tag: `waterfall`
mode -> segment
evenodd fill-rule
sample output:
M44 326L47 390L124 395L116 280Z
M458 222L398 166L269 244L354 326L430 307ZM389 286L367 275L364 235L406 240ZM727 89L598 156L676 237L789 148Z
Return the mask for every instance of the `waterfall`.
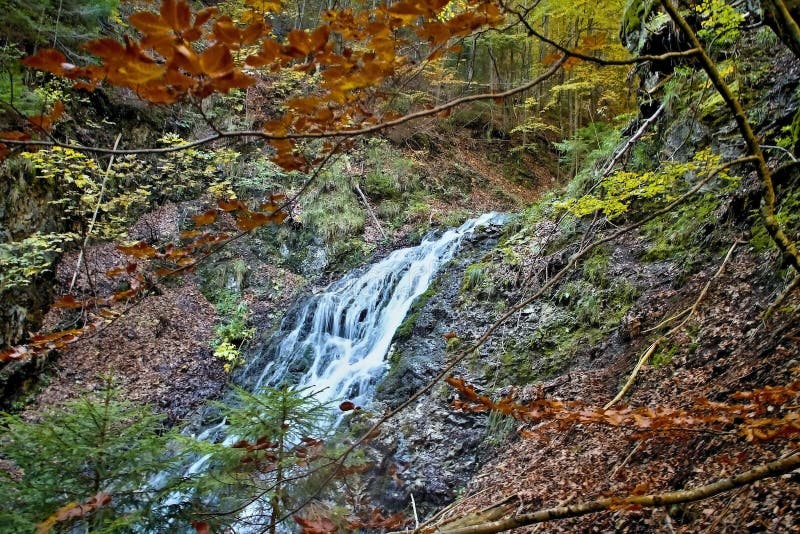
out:
M454 257L463 239L479 227L491 224L502 224L506 218L504 214L488 213L445 232L438 237L430 236L417 246L396 250L384 259L366 268L353 271L320 292L307 298L291 310L265 346L251 358L238 380L241 386L256 392L263 386L277 387L288 384L311 388L320 402L349 400L357 405L365 405L370 401L376 385L387 365L385 359L395 332L404 319L415 299L426 291L439 269ZM202 430L197 436L197 440L222 440L226 445L235 442L238 437L227 433L227 426L224 420ZM205 470L212 454L205 454L194 459L182 469L184 476L190 477ZM255 500L237 515L240 523L249 517L263 515L263 501ZM167 507L181 503L191 492L174 491L166 496L163 505ZM151 478L149 488L162 488L169 473L165 472ZM251 532L244 524L240 524L238 531Z
M425 238L418 246L399 249L367 269L349 273L323 291L308 298L295 312L288 315L261 353L252 359L243 373L250 389L256 390L263 386L275 387L287 382L313 387L319 401L350 400L359 406L368 403L378 380L386 367L385 358L396 330L401 324L415 299L427 290L438 270L454 256L464 238L480 226L503 223L504 215L489 213L468 221L458 228L447 230L441 236Z

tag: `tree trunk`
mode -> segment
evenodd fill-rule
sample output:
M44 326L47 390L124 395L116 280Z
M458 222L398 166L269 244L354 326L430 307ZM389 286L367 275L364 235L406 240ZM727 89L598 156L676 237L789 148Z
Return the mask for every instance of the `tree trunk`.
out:
M800 0L762 0L762 9L765 22L793 52L800 59L800 29L797 21L800 20Z

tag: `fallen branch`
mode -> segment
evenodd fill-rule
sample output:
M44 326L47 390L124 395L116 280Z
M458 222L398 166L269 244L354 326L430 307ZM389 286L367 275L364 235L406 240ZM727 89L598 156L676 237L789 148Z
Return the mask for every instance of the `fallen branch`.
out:
M603 408L606 409L610 408L625 396L631 388L637 376L639 371L652 355L660 344L667 339L663 336L655 340L641 356L625 384L613 399L606 404Z
M373 220L381 235L384 240L388 237L387 236L383 229L381 224L370 204L366 196L360 187L358 183L354 183L354 187L356 191L359 195L368 213Z
M638 130L629 138L625 144L603 168L601 175L606 177L617 163L644 134L650 126L655 122L666 107L666 101L659 106L659 107L650 117L646 119Z
M645 495L631 495L620 497L604 498L574 505L557 507L539 510L531 513L517 514L498 520L461 528L452 529L439 527L429 531L444 534L491 534L533 524L568 518L577 517L608 510L618 510L629 506L648 507L662 507L678 504L694 502L713 497L767 478L772 478L789 473L800 467L800 454L793 454L788 457L765 464L731 477L692 489Z

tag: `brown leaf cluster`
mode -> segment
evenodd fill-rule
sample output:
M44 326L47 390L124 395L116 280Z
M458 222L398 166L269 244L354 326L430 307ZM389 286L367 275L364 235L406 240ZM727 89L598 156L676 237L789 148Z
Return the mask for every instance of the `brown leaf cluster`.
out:
M705 431L713 433L734 431L749 441L769 441L777 438L792 439L800 437L800 413L795 402L800 394L800 380L777 386L768 386L754 390L734 393L731 399L750 401L742 404L713 402L704 398L693 400L686 409L664 406L614 407L606 409L581 402L539 398L524 404L517 403L509 396L496 401L485 395L478 394L473 387L460 378L448 377L446 381L458 391L460 398L453 401L454 408L469 412L492 411L530 423L545 423L549 425L522 432L523 437L532 437L549 429L565 430L576 424L589 425L599 424L636 430L639 438L652 437L655 433L668 432Z
M43 49L23 60L26 65L74 81L76 86L90 91L102 83L129 89L142 99L153 104L168 104L183 100L198 101L211 95L252 86L257 79L247 71L292 69L321 77L317 93L286 100L284 116L264 124L264 133L276 151L274 161L288 170L303 168L305 161L295 150L292 136L349 131L393 117L374 112L375 91L386 81L402 76L415 61L403 54L413 38L430 44L430 60L444 53L451 39L466 36L481 28L501 23L503 17L497 0L470 0L461 3L459 13L448 18L442 16L447 0L401 0L388 7L384 4L369 10L345 9L325 12L322 25L313 29L294 29L283 39L274 38L263 14L279 7L274 2L248 1L249 10L242 21L235 21L214 7L207 7L194 13L186 0L163 0L158 12L140 11L130 16L130 23L139 33L138 37L128 36L121 40L103 38L85 43L84 48L98 59L97 63L81 66L70 63L62 52L54 49ZM61 112L54 109L52 116L42 117L39 126L46 130ZM11 132L2 139L18 139L24 132Z

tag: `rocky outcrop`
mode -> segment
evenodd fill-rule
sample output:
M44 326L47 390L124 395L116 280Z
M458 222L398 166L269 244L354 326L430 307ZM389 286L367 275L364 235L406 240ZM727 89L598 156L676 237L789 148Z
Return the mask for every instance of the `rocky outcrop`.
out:
M452 398L447 386L440 385L417 401L414 406L398 415L369 446L366 453L376 468L366 476L369 481L368 490L372 502L387 510L403 510L410 506L412 494L418 510L425 513L450 502L465 485L478 464L486 431L486 416L454 414L449 406ZM456 305L465 269L478 260L497 243L501 230L499 226L489 226L465 238L459 254L443 268L428 292L420 296L397 333L389 354L390 368L378 386L371 413L380 413L398 406L435 376L448 359L448 345L454 346L458 340L449 339L452 330L468 339L490 319ZM371 419L370 413L357 415L349 423L355 433Z
M19 241L37 232L50 233L60 233L67 229L56 206L51 203L53 199L53 187L44 181L36 179L32 169L23 161L8 162L3 166L0 178L0 243ZM51 299L53 284L53 277L50 271L32 277L26 285L7 288L0 287L0 302L4 302L0 309L0 347L12 345L22 340L28 331L37 329Z

